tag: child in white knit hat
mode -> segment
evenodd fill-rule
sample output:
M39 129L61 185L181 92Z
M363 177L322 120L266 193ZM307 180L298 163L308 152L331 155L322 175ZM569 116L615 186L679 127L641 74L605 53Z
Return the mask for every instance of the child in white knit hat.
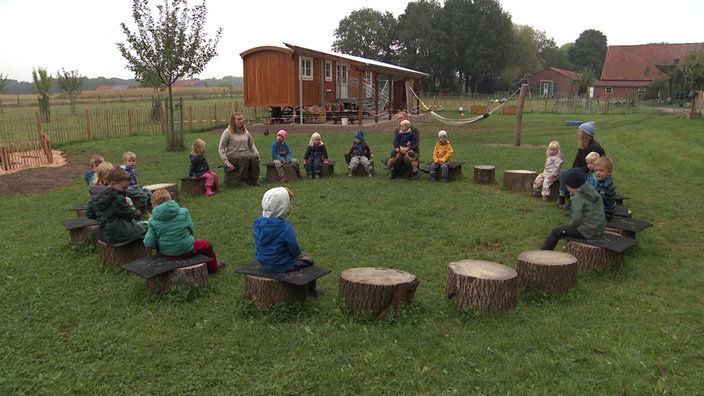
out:
M448 182L449 172L449 163L454 151L452 146L447 137L447 133L444 129L438 132L438 139L434 147L433 154L433 161L430 165L430 180L435 182L437 179L436 175L439 167L441 171L441 182Z

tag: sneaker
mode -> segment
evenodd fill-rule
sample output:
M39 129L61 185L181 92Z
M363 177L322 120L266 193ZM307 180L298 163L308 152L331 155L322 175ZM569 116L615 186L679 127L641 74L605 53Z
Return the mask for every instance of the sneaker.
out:
M353 177L353 172L351 171L349 171L347 175L347 177L351 177L349 178Z
M286 177L284 176L280 176L279 178L279 182L282 183L286 183L287 181Z
M388 179L394 179L395 177L394 173L392 172L390 172L388 176Z
M434 182L435 180L436 182L436 178L435 174L431 174L430 177L430 181Z
M368 177L371 177L369 178L373 177L373 173L371 171L369 172L368 173Z
M445 183L449 180L446 178L442 178L441 181L441 183Z
M317 174L313 177L316 179L320 179L322 177L318 174Z
M550 197L548 196L542 196L541 199L543 202L548 202L550 199Z
M313 174L310 174L310 173L306 176L311 179L313 178Z

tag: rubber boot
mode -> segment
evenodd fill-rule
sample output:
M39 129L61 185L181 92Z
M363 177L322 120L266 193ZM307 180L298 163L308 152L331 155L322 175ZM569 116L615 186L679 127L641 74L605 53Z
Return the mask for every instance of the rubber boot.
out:
M210 196L214 195L214 192L212 191L213 185L212 181L206 181L205 186L205 194L206 196Z

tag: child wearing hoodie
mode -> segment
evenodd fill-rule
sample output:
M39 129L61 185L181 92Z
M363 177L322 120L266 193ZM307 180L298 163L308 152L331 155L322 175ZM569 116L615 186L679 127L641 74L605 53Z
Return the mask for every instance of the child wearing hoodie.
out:
M262 215L253 222L253 231L255 246L255 257L264 271L271 272L285 272L296 269L302 251L292 226L285 218L291 213L293 202L293 194L290 189L283 187L277 187L266 191L262 200Z
M561 226L553 229L542 245L541 250L553 250L557 244L559 240L568 237L587 239L594 239L602 234L606 226L606 221L604 212L604 208L601 196L592 185L586 182L586 175L583 169L577 168L573 168L566 173L564 178L567 190L571 196L571 223L565 226Z
M184 258L191 257L197 254L202 254L212 259L206 263L209 273L214 273L224 268L224 263L219 263L211 243L205 240L197 240L194 236L194 225L188 209L180 207L171 197L170 193L164 189L153 191L151 198L153 210L152 215L148 222L148 229L144 238L144 245L148 248L157 250L163 255L174 258Z
M352 177L355 170L360 166L367 172L368 177L373 177L373 170L372 159L374 156L371 151L367 142L364 137L364 132L360 128L355 135L354 142L345 157L348 158L348 169L349 167L348 177Z
M434 146L433 155L433 161L430 165L430 181L436 181L437 171L439 167L441 171L441 182L447 182L449 177L449 163L454 151L452 146L447 137L447 132L441 129L438 133L438 140Z
M86 208L85 217L97 220L104 239L110 242L122 242L131 240L142 235L146 232L147 226L145 222L138 222L134 219L142 214L129 206L126 199L126 195L130 182L130 175L119 167L112 167L107 175L104 185L98 183L90 190L91 199Z

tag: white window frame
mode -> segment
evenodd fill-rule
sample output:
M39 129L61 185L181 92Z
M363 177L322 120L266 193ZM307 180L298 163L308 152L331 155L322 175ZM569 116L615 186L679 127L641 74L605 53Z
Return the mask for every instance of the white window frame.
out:
M330 82L333 80L333 64L331 60L326 60L325 63L325 81Z
M613 87L605 87L605 94L613 94Z
M300 76L302 80L312 81L314 73L313 66L313 58L307 57L299 57L299 66Z

